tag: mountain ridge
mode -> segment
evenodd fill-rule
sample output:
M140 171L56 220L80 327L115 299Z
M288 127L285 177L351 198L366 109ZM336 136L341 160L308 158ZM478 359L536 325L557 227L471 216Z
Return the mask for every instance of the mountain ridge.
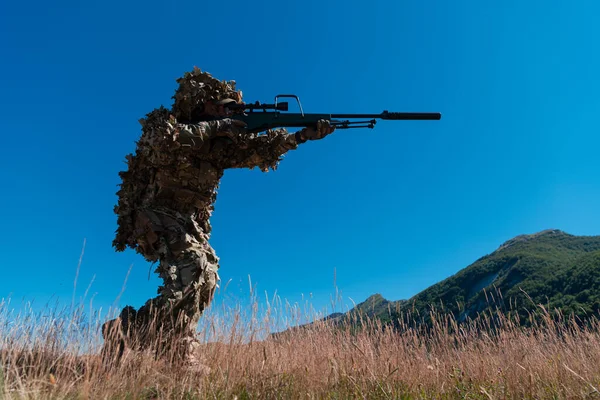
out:
M516 312L523 321L527 321L532 307L542 304L550 310L559 310L583 320L592 315L597 315L600 310L600 236L576 236L557 229L546 229L535 233L518 235L502 243L498 248L450 276L407 299L390 301L377 292L345 313L336 313L325 318L341 322L359 314L377 318L386 323L394 323L405 314L417 310L424 323L428 323L427 315L432 305L443 305L444 311L453 314L459 322L475 318L481 313L491 309L490 296L494 302L493 306L505 312Z

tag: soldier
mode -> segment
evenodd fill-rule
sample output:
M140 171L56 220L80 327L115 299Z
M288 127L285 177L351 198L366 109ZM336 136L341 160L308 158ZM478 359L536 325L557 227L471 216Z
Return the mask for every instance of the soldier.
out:
M319 121L316 129L306 128L290 135L285 129L269 130L264 135L246 134L243 122L231 118L226 106L231 102L242 103L242 92L235 89L236 81L221 81L196 68L179 79L172 109L158 108L139 121L143 131L134 155L127 155L128 170L119 173L122 180L115 209L118 227L113 245L119 252L129 247L134 249L150 262L159 262L156 271L163 281L158 290L158 296L149 300L137 311L132 307L125 307L119 317L103 325L104 353L120 356L126 347L141 349L151 348L160 353L175 355L180 361L195 363L196 329L202 312L212 300L218 281L219 260L209 242L211 228L209 220L213 210L220 179L227 168L259 168L263 171L275 170L283 155L305 141L322 139L335 130L326 120Z

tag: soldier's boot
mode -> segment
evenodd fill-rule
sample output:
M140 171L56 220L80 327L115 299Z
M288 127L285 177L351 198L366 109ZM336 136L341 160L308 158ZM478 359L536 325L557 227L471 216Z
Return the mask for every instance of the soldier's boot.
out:
M128 306L123 309L118 317L103 324L101 328L102 337L104 342L101 351L101 357L103 364L108 366L116 364L120 362L126 351L130 351L132 341L129 336L134 325L134 321L136 317L136 311L132 307Z
M196 337L190 336L186 337L180 337L177 341L176 348L173 350L177 352L175 361L178 365L191 372L207 374L212 370L207 364L206 358L202 351L203 351L200 341Z

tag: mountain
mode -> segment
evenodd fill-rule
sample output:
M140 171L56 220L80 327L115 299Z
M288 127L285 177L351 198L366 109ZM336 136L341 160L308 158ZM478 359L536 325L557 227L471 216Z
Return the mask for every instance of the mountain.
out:
M361 303L355 306L353 309L346 313L335 313L328 316L324 319L336 320L335 321L340 322L353 315L360 315L367 316L370 318L377 318L385 322L391 322L394 313L398 311L400 306L406 303L406 301L388 301L380 294L374 294Z
M428 314L432 305L439 311L452 314L460 322L477 317L479 313L496 309L518 313L521 321L526 324L531 310L540 304L550 311L558 309L565 315L574 314L582 320L600 311L600 236L575 236L558 230L553 229L531 234L518 236L505 242L494 252L481 258L452 276L430 287L407 300L389 301L377 294L370 297L347 313L327 317L340 322L361 314L378 318L387 323L393 322L408 314L419 317L425 323L429 322Z

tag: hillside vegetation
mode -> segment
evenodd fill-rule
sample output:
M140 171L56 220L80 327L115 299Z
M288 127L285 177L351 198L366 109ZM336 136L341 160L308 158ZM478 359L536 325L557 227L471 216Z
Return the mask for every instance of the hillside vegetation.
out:
M372 296L345 315L337 315L335 319L339 321L354 314L366 315L378 318L384 322L397 324L399 318L406 315L417 316L420 321L430 323L429 311L433 308L451 314L460 322L477 317L479 313L493 311L513 315L523 324L531 324L531 310L540 304L556 316L559 309L562 315L573 315L580 321L585 321L600 311L600 236L574 236L558 230L547 230L531 235L520 235L504 243L494 252L481 258L452 276L430 287L407 300L389 301L378 294Z

